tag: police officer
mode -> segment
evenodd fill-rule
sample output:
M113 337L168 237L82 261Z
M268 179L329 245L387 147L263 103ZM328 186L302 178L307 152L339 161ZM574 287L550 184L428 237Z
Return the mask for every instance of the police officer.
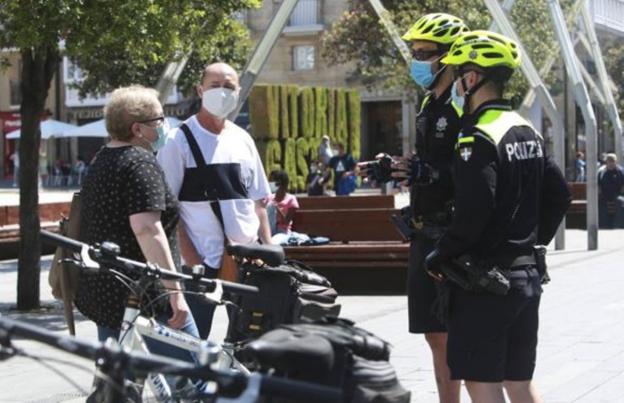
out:
M437 286L424 270L424 260L449 223L453 190L451 171L453 151L460 128L461 110L451 102L452 69L441 64L440 60L446 55L455 39L468 29L462 20L449 14L433 13L419 18L402 38L410 45L413 57L410 68L411 76L416 83L427 91L417 117L417 126L415 155L411 157L393 157L395 172L391 175L396 179L407 179L410 183L410 193L411 223L417 233L411 239L408 276L408 294L409 332L424 334L431 349L440 402L449 403L459 402L459 382L451 382L446 361L446 326L438 318L433 309L434 301L437 297Z
M551 241L571 199L564 177L552 160L546 156L543 138L528 122L511 109L510 104L501 98L506 83L520 63L519 48L513 41L501 35L485 31L474 31L462 35L453 45L442 62L455 72L452 95L456 103L463 106L465 114L454 157L455 207L452 222L432 253L427 256L426 266L433 276L441 277L441 267L458 256L468 254L481 270L500 268L512 286L504 296L484 291L469 291L456 286L452 287L448 328L448 361L452 379L464 379L472 400L479 403L504 402L503 386L512 402L538 402L539 398L531 383L536 357L538 316L541 288L534 252L535 244L547 245Z

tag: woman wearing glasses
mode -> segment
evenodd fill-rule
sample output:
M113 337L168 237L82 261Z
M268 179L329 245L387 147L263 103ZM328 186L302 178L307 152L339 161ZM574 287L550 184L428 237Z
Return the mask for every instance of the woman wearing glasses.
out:
M163 172L153 154L165 143L167 130L162 108L155 90L139 86L132 86L115 90L104 109L107 130L111 139L97 154L89 169L81 190L81 237L84 242L91 243L110 241L119 245L123 257L141 261L148 261L168 270L176 270L175 262L179 261L175 237L175 231L178 220L178 202L166 184ZM98 338L102 342L109 337L118 338L126 301L129 291L121 282L108 273L81 274L79 287L75 301L77 308L86 316L97 324ZM145 313L173 327L197 336L197 329L194 321L178 283L163 280L161 285L171 293L159 303L151 304ZM182 359L191 359L187 352L154 343L149 349L160 354ZM150 289L144 294L143 307L164 290Z

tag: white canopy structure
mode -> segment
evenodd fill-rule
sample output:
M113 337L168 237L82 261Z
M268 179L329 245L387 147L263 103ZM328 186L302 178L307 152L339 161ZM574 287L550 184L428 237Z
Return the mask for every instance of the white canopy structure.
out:
M52 137L59 138L57 137L62 137L64 132L77 128L78 126L55 120L51 119L47 119L49 120L42 121L40 126L41 128L41 135L42 139L48 139ZM21 131L19 129L8 133L6 136L7 139L19 139L21 135Z
M75 127L62 133L61 137L100 137L105 138L109 136L105 126L104 118L96 121L77 127ZM170 127L179 127L182 123L182 121L174 117L166 117L168 123Z

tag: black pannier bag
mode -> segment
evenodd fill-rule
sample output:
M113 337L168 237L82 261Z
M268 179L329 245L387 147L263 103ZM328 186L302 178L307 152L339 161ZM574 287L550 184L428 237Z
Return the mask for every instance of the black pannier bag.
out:
M388 343L376 336L360 328L353 326L353 322L339 318L328 318L313 324L306 323L280 326L248 344L244 350L245 359L254 363L260 371L271 372L276 376L318 383L339 388L343 391L343 401L347 403L406 403L410 401L410 393L400 385L395 370L389 362L390 348ZM265 402L284 403L290 401L279 399L266 399Z
M259 287L260 293L256 295L242 296L236 295L232 301L238 306L230 311L230 323L228 328L227 341L235 343L254 339L268 331L273 329L282 324L288 324L299 323L303 321L316 321L328 316L338 317L341 306L335 303L338 294L326 278L316 273L311 268L300 262L290 260L279 266L273 267L265 265L261 267L251 264L242 264L240 270L240 283Z

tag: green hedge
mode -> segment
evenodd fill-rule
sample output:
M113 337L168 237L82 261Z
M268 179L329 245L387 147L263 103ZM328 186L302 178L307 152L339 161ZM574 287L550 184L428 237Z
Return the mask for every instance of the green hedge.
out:
M267 175L274 170L279 170L282 166L282 146L278 140L261 140L256 142L259 154L263 162L264 168Z
M306 180L309 173L309 163L311 156L310 141L303 137L296 139L296 165L297 171L296 184L296 188L300 191L306 189ZM311 141L315 141L312 138Z
M322 135L329 135L333 148L339 143L344 144L356 160L360 158L360 130L361 110L359 93L355 90L315 87L258 85L253 88L249 98L251 126L267 174L276 169L284 169L291 179L291 191L304 192L311 161L317 160L317 154Z
M349 150L355 160L360 160L361 140L361 101L359 93L357 90L350 90L348 93L348 122L349 144Z
M296 147L296 140L291 138L284 140L283 155L283 159L284 163L281 168L287 173L290 179L291 185L291 189L299 189L297 181L297 170Z
M280 139L286 139L291 137L290 132L290 127L289 104L288 100L289 96L289 88L286 86L279 86L280 101L279 106L280 114L279 112Z
M299 138L299 104L299 88L296 86L288 86L289 98L289 111L290 133L291 138Z
M315 124L314 128L315 138L322 138L322 136L328 134L327 104L328 90L325 88L317 87L314 88L315 102Z
M300 136L302 137L309 138L314 137L314 122L315 118L314 107L315 106L314 93L312 88L305 88L300 91L300 120L301 118L300 127L301 131Z
M249 99L250 119L252 123L254 136L259 139L278 139L279 135L279 125L280 121L279 104L279 86L261 85L256 85L250 95Z

